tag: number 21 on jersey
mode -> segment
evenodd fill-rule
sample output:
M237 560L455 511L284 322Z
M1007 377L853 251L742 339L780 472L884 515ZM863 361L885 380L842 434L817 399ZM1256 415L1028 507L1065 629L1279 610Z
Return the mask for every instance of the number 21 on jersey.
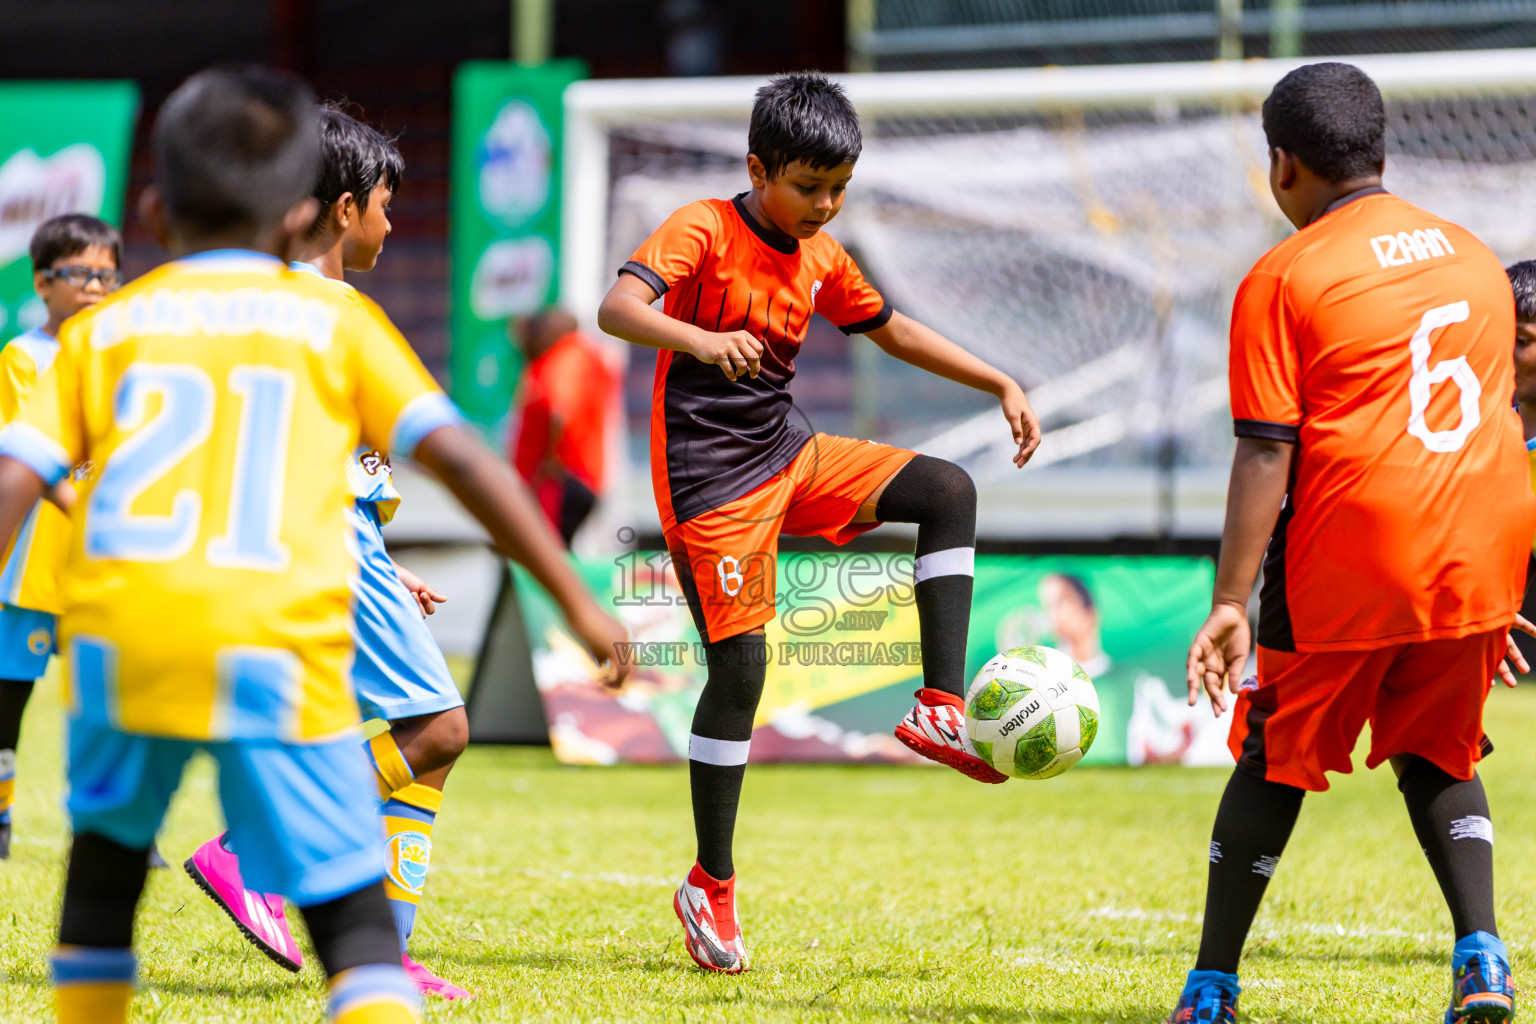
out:
M169 514L132 513L132 504L210 438L217 400L215 381L205 369L189 364L133 363L119 379L112 410L117 429L128 435L107 460L87 503L82 533L86 558L157 562L173 561L190 551L200 533L204 496L189 487L175 493ZM241 402L228 515L223 533L209 540L205 554L210 566L280 572L288 567L289 551L279 538L295 384L292 372L267 365L240 365L230 369L226 386ZM151 397L161 400L156 414L147 416Z

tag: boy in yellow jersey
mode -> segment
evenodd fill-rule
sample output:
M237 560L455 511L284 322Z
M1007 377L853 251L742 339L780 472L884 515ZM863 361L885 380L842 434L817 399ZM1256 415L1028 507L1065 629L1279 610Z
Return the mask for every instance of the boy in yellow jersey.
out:
M16 749L22 717L36 679L43 675L54 646L55 615L59 612L56 577L69 526L65 513L46 500L33 506L14 542L6 546L0 565L0 860L9 857ZM0 424L14 419L21 400L50 366L58 349L57 336L63 321L114 291L120 282L120 235L110 224L86 214L66 214L46 220L34 232L29 248L36 292L47 310L47 321L10 340L0 353ZM66 502L74 494L66 482L59 497Z
M143 214L176 259L64 325L56 361L0 436L0 537L13 533L42 492L86 460L100 469L82 483L61 582L60 644L68 663L69 809L74 829L53 971L61 1024L126 1021L136 967L131 945L133 913L144 883L146 852L191 753L204 749L218 762L220 799L234 845L248 858L249 885L291 899L301 910L330 983L330 1017L343 1024L390 1024L419 1020L419 995L401 966L397 933L384 891L382 843L349 675L351 657L347 481L334 470L358 443L417 457L485 524L502 552L524 563L558 600L587 648L622 680L614 649L624 632L585 592L533 502L503 465L459 427L457 414L387 318L372 304L343 302L326 283L288 271L281 259L317 215L308 193L318 162L317 110L308 87L278 72L249 67L200 73L181 86L160 109L153 135L157 185L146 192Z
M370 739L368 749L383 799L386 859L385 887L400 935L403 965L423 993L450 999L469 998L470 992L435 975L409 956L407 948L427 876L433 844L432 831L450 769L467 744L468 724L460 692L423 618L442 597L389 559L381 530L399 505L387 453L361 450L349 456L345 471L355 504L349 515L358 545L359 573L353 581L356 652L353 677L364 718L389 721L391 729ZM381 133L336 109L320 112L321 170L312 194L322 210L290 269L323 277L348 304L364 305L361 296L341 279L343 270L372 270L390 228L386 210L400 183L404 163L392 142ZM205 842L185 864L188 874L228 914L249 941L280 966L298 971L303 957L288 927L281 899L245 889L238 858L223 835Z

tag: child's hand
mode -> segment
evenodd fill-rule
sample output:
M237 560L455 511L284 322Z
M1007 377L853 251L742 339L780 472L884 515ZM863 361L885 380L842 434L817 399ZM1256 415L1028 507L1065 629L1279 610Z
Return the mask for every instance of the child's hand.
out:
M1003 412L1011 427L1014 441L1019 447L1013 459L1015 466L1022 468L1029 460L1040 443L1042 434L1038 418L1029 403L1023 391L1017 384L1010 381L1009 386L1000 398Z
M1498 669L1498 677L1508 687L1516 687L1517 679L1510 667L1511 663L1522 673L1529 673L1530 667L1514 641L1513 630L1518 630L1536 637L1536 626L1517 613L1511 632L1506 638L1506 659L1500 662Z
M605 688L616 691L622 688L631 668L631 658L622 656L618 645L628 643L630 638L627 628L614 617L601 611L595 603L589 602L590 607L570 616L569 621L578 638L598 663L600 670L599 680Z
M434 614L436 604L445 603L447 598L433 589L413 573L396 563L395 570L401 582L416 600L424 616Z
M745 330L725 333L701 332L692 349L692 354L701 361L719 366L730 380L734 381L745 373L756 379L760 371L760 361L764 346L761 341Z

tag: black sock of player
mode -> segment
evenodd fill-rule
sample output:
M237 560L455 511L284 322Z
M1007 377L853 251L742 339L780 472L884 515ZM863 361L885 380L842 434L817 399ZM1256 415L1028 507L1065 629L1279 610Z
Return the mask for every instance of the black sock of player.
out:
M1269 781L1240 769L1233 772L1222 797L1212 834L1207 893L1200 948L1195 969L1236 973L1243 946L1263 895L1298 817L1305 790Z
M401 961L400 937L382 882L376 882L331 901L300 908L317 955L329 978L354 967L373 964L399 965Z
M74 837L68 862L59 933L59 944L103 948L129 948L132 944L132 930L136 905L144 886L148 870L146 850L127 847L94 833L84 833Z
M0 751L14 751L18 741L23 714L34 687L34 680L20 680L0 679Z
M1439 884L1451 914L1457 940L1478 930L1497 936L1495 921L1492 848L1493 834L1485 792L1479 776L1462 782L1427 760L1416 756L1398 780L1415 832Z
M915 602L919 617L924 686L963 696L965 691L965 659L974 580L974 552L976 525L976 493L973 481L959 465L919 454L894 475L879 500L875 515L882 522L910 522L918 524L915 572Z
M702 869L717 880L728 880L734 873L732 846L735 822L749 749L753 722L765 682L767 661L767 641L762 633L744 633L706 645L708 679L697 706L690 735L689 764L698 861Z

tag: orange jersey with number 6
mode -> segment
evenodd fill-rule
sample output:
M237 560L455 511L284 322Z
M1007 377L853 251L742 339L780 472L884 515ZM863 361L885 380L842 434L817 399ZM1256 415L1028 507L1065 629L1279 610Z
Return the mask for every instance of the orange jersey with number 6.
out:
M1296 445L1290 490L1266 558L1258 642L1281 651L1365 650L1401 643L1465 636L1507 626L1520 604L1536 516L1518 417L1511 407L1513 380L1510 350L1515 324L1512 293L1499 259L1470 232L1381 190L1366 190L1340 201L1319 219L1276 246L1257 263L1238 290L1232 324L1230 370L1231 400L1236 436L1287 441Z

